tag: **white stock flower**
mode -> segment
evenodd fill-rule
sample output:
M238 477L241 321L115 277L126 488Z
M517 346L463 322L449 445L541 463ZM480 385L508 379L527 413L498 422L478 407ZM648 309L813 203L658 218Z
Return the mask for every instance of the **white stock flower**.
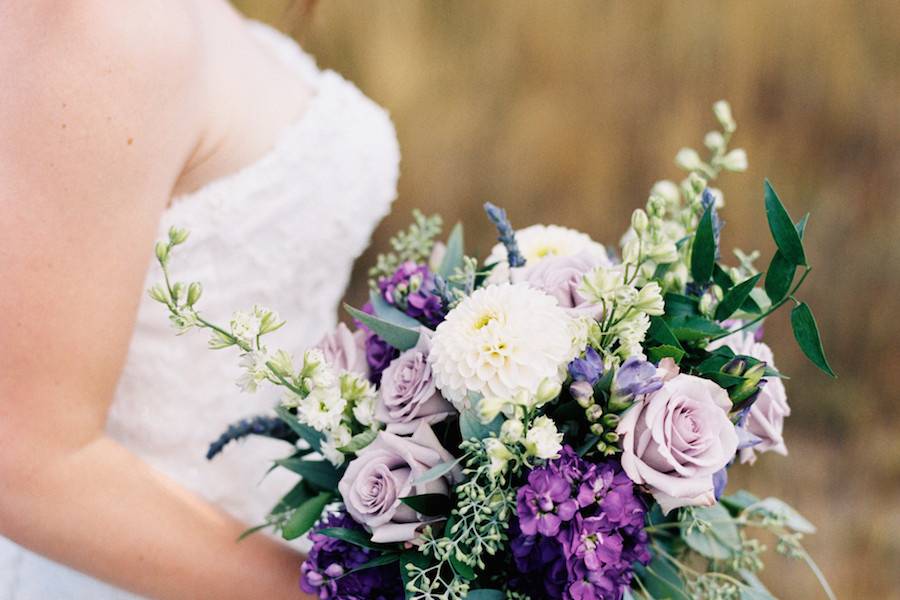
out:
M524 432L524 426L522 422L516 419L508 419L502 423L500 434L500 439L507 443L517 443L522 439Z
M643 313L632 313L630 316L618 324L615 329L620 345L618 352L623 359L632 356L644 356L643 350L641 345L645 338L650 325L650 320L647 314Z
M252 393L258 389L258 384L266 379L269 373L269 369L265 364L271 359L265 349L261 349L248 352L243 354L238 364L244 371L237 380L237 384L240 389L245 392Z
M513 399L520 391L535 396L540 385L546 379L564 380L566 366L578 350L575 343L577 337L584 337L582 321L571 317L552 297L525 284L503 284L479 289L461 302L436 329L429 358L437 387L460 411L466 407L467 392L474 392L486 397Z
M341 425L330 431L326 432L320 446L320 452L326 459L335 466L340 466L345 460L344 454L337 449L350 443L352 436L350 431L345 425Z
M340 425L346 405L346 400L341 397L340 390L336 386L315 388L304 398L297 400L297 416L300 421L321 432L332 430Z
M375 422L375 414L377 397L373 389L373 394L367 394L362 396L357 399L352 411L354 418L361 424L368 427Z
M261 322L261 317L254 311L250 312L237 311L233 315L230 324L231 332L234 337L248 344L252 345L260 332Z
M572 256L584 253L605 264L611 263L608 254L604 246L594 241L585 233L572 229L555 225L545 225L537 224L516 231L516 241L520 252L526 261L525 270L547 257ZM484 264L498 263L488 278L489 283L497 283L508 281L509 273L506 257L506 248L501 244L496 244Z
M644 285L638 293L633 305L636 310L652 316L656 316L664 314L664 303L659 284L654 281Z
M601 266L586 274L578 291L588 300L595 303L605 303L610 304L629 287L624 284L624 267L619 265L605 267Z
M562 445L563 434L559 433L554 422L548 416L541 416L534 420L531 427L526 435L524 445L528 454L543 459L549 459L557 457Z

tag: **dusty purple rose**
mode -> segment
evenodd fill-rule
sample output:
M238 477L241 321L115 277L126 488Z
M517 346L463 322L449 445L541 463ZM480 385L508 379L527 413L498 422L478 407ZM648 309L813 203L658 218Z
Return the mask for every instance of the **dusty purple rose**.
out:
M428 424L422 420L411 437L402 437L384 431L350 463L338 486L349 514L372 533L372 541L380 543L415 541L422 526L436 520L424 518L399 500L404 497L429 493L448 495L451 485L460 479L462 473L457 466L445 476L423 484L413 484L414 480L429 469L441 463L454 460L453 456L442 447Z
M578 290L586 273L597 267L609 264L609 260L595 252L584 251L570 256L551 256L514 271L514 278L516 282L522 281L556 298L560 306L578 314L583 314L596 318L602 315L601 307L586 300Z
M369 368L366 353L366 333L362 331L351 332L344 323L340 323L335 330L322 338L315 347L322 350L327 362L339 370L357 373L369 377Z
M421 335L415 348L405 351L383 371L379 396L376 406L376 419L381 422L387 424L387 430L399 434L408 434L415 431L420 420L432 424L442 421L456 412L452 405L442 397L435 384L430 365L426 362L430 348L430 338L426 335Z
M724 468L734 456L738 445L738 437L734 426L728 418L731 402L726 392L712 381L681 373L666 382L661 389L637 400L624 415L617 429L622 441L622 468L635 483L647 485L665 514L674 508L692 505L711 505L715 502L714 487L714 474Z

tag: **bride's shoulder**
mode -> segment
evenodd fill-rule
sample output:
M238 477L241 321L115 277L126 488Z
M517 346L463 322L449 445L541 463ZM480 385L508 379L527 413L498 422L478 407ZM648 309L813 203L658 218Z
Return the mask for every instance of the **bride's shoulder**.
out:
M57 152L70 156L81 154L98 157L117 152L132 138L146 142L169 140L174 154L195 142L189 139L196 120L200 79L195 18L183 2L175 0L129 0L125 2L106 0L32 0L0 3L0 73L4 74L4 91L0 96L0 139L15 140L21 151L12 160L29 160L28 152L42 156ZM135 142L132 153L140 160L140 149ZM180 128L174 137L168 126Z

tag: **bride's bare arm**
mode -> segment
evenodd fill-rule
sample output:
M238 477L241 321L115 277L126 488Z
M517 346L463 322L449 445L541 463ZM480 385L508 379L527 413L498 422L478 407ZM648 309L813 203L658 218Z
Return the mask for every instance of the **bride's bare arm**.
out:
M163 598L298 598L299 554L260 535L235 544L244 526L181 488L104 435L106 415L127 348L158 221L174 183L199 138L202 82L190 57L197 54L188 20L162 18L154 3L138 2L6 2L0 9L0 73L4 74L0 103L0 446L0 533L29 548L102 579L146 595Z

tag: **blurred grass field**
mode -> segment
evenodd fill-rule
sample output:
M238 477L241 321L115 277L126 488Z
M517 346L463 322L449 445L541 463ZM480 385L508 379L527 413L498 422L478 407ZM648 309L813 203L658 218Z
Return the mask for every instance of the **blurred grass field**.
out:
M581 229L604 243L615 245L633 209L642 204L655 180L682 176L671 160L683 144L701 149L703 134L716 125L709 107L717 98L729 99L739 125L732 146L746 148L751 162L748 173L727 175L718 182L726 196L724 246L762 250L762 269L773 251L762 207L762 179L769 176L794 217L813 212L806 236L814 271L802 294L815 310L838 380L833 383L807 363L791 339L786 313L769 320L767 335L781 370L793 377L788 386L793 413L786 426L790 458L766 455L755 466L734 468L730 486L783 497L820 526L806 542L841 599L900 598L900 343L900 2L810 0L734 2L616 2L509 0L498 1L319 0L310 18L290 19L282 0L238 0L245 12L294 33L323 66L339 71L392 113L403 152L399 197L391 216L378 228L371 251L360 261L349 299L359 304L365 293L364 268L416 207L466 222L469 251L489 249L493 232L480 211L486 199L508 208L515 225L552 222ZM763 578L781 599L823 598L805 566L770 557Z

